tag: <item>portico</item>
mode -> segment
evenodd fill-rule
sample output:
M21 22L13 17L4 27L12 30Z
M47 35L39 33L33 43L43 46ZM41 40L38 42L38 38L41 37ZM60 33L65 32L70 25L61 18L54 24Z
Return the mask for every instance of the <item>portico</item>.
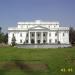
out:
M49 37L48 39L49 33L48 31L29 31L28 34L29 32L28 40L28 44L45 44L49 43Z

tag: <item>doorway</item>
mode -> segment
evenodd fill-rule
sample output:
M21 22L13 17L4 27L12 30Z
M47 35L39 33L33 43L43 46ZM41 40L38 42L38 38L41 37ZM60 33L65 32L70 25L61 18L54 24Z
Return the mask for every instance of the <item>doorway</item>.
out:
M31 44L34 44L35 43L34 39L31 39Z
M37 43L40 44L40 40L37 40Z

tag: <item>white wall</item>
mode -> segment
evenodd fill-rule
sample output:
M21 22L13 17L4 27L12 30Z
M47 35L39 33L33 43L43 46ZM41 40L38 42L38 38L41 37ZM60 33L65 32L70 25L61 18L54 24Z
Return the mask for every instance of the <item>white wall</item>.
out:
M11 45L13 35L13 33L16 39L16 43L19 44L23 44L25 40L26 36L26 34L27 32L10 32L8 34L8 44ZM22 40L22 43L20 43L20 40ZM20 33L22 34L22 36L21 38Z
M59 40L60 42L63 43L63 44L66 43L66 44L69 44L69 31L66 29L66 31L64 30L64 28L59 27L59 23L58 22L41 22L41 21L36 21L36 22L19 22L17 27L16 27L16 29L13 28L8 29L10 31L8 32L8 44L11 44L12 41L12 35L13 35L13 33L14 33L16 40L16 43L18 43L18 44L23 44L25 40L26 37L27 31L21 31L23 29L23 30L28 30L29 28L37 26L37 25L40 26L41 25L42 27L46 27L47 28L50 29L50 32L51 32L51 36L49 36L49 39L52 39L52 43L55 43L55 39L57 39L58 40L58 36L55 36L56 31L51 31L51 28L52 28L52 30L57 30L57 29L60 29L60 32L59 32ZM22 33L22 37L20 36L20 33ZM22 43L20 43L20 40L22 40ZM63 33L64 33L64 37L63 37ZM14 30L16 30L15 32ZM20 30L19 32L18 30ZM61 30L62 30L62 31ZM14 32L13 32L14 31Z
M19 44L23 44L26 38L26 36L27 32L9 32L8 35L8 44L10 45L12 41L13 33L16 39L16 43ZM69 31L60 31L59 34L59 39L60 43L65 44L69 44ZM51 33L51 36L49 36L49 39L51 39L51 43L55 43L55 39L59 40L58 39L58 34L56 37L55 35L56 31L51 31L48 33ZM22 43L20 43L20 40L22 40ZM19 35L22 34L22 36ZM64 32L64 37L63 35Z
M58 39L58 36L55 36L56 31L52 31L48 32L51 33L51 36L49 36L49 39L51 39L51 43L55 43L55 39L59 40Z
M59 41L64 44L69 44L69 31L60 31L59 34ZM64 37L63 35L64 32Z

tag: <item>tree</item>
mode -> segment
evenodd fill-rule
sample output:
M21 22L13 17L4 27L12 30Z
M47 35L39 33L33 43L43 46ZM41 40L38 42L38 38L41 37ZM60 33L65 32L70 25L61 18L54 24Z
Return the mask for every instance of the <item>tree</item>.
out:
M0 26L0 43L5 43L5 45L8 41L8 34L7 33L5 34L1 31L2 29Z
M0 32L1 34L2 27L0 27Z
M15 46L16 44L16 39L14 35L13 34L12 41L12 46Z
M0 43L4 43L4 39L5 35L2 31L2 27L0 27Z
M4 36L4 43L7 44L8 40L8 34L7 32Z
M3 43L4 41L4 33L1 32L0 35L0 43Z
M69 39L71 44L75 44L75 31L71 26L70 28L69 35Z

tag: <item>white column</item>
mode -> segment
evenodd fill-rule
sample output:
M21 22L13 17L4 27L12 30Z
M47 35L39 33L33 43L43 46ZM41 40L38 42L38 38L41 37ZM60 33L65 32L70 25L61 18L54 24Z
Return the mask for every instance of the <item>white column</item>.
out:
M58 33L57 38L58 42L59 40L59 30L56 32L58 32L57 35Z
M35 34L35 45L37 43L36 38L36 31Z
M47 42L49 45L49 32L47 32Z
M29 34L28 38L29 36L29 45L30 43L30 31Z
M43 43L43 32L41 32L41 43Z

